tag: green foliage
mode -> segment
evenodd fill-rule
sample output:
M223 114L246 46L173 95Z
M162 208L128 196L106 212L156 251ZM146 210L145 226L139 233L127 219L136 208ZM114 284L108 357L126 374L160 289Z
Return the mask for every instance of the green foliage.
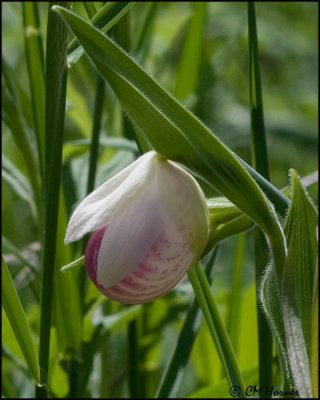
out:
M40 382L40 373L38 360L36 354L34 342L31 333L26 317L19 298L15 288L7 265L2 257L2 283L3 287L2 302L5 311L24 356L31 373L37 384Z
M294 387L302 397L312 397L312 387L310 366L311 348L311 329L313 325L314 289L317 284L315 280L317 273L317 226L318 216L314 204L301 184L295 171L291 169L292 202L285 223L284 228L288 245L288 256L281 275L281 287L277 284L274 270L270 264L263 280L261 301L277 340L279 356L282 360L282 366L285 379L285 387Z
M273 372L272 382L277 390L297 389L300 396L318 396L318 308L316 212L317 196L317 111L316 84L317 5L313 3L255 3L256 19L245 3L131 2L74 2L67 12L66 3L6 2L3 6L2 108L3 124L3 273L3 396L10 398L31 398L35 395L35 382L43 385L36 390L38 398L197 397L230 398L230 385L261 385L264 367ZM199 265L189 270L190 281L186 278L167 295L149 304L125 307L104 297L84 275L83 243L65 246L63 242L67 221L77 203L90 191L117 173L150 148L179 163L197 179L205 194L210 215L210 238L200 260L206 272ZM273 351L263 346L265 338L257 314L257 306L266 316L275 345ZM253 228L258 225L267 239L261 248L253 245ZM258 361L261 345L268 355L264 366ZM262 277L254 277L254 262L264 272ZM288 189L288 171L292 168L298 171L302 179L293 171ZM252 133L256 135L250 141L250 113ZM253 167L248 166L253 153Z

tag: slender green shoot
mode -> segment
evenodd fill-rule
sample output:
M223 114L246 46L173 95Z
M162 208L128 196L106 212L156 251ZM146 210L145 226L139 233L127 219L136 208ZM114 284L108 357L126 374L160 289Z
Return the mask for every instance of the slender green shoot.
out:
M198 302L201 308L205 318L217 351L229 383L230 387L235 386L239 388L238 397L245 397L245 387L230 339L224 326L212 295L210 286L203 270L199 264L189 270L188 275L196 296Z
M248 2L248 29L249 51L249 76L250 98L251 125L252 151L252 162L255 169L266 179L270 180L268 161L267 147L264 120L262 89L259 61L259 56L257 30L256 23L255 6L254 2ZM264 389L272 385L272 335L267 320L262 310L258 305L257 309L258 329L259 363L259 373L260 387ZM262 231L256 227L255 236L255 252L256 282L257 298L260 287L263 270L268 262L268 256L267 245ZM265 397L266 393L261 393L261 397Z
M35 135L37 140L39 164L42 177L43 175L45 137L44 130L45 125L44 116L44 99L45 93L44 70L44 56L40 26L37 2L22 2L23 12L24 31L26 55L30 87L33 115L34 121Z
M52 314L53 292L56 246L61 168L66 95L67 69L66 57L67 53L68 37L67 28L51 9L54 3L50 3L48 13L46 65L45 132L45 221L43 261L42 293L41 302L40 337L39 350L40 380L41 386L36 386L36 398L48 398L48 376L51 318ZM71 3L58 3L65 7L69 7Z
M167 366L157 391L156 398L175 398L177 396L191 352L195 340L199 331L202 319L201 312L197 299L195 298L192 302L187 312L187 314L171 358ZM216 246L211 255L205 269L205 273L208 279L211 281L213 268L218 251L218 246Z

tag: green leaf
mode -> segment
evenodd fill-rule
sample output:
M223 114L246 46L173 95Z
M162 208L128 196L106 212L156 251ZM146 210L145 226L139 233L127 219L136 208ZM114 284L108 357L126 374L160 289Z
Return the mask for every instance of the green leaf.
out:
M196 399L205 398L230 398L230 388L225 380L221 380L214 384L206 386L198 390L187 396L187 398L198 398ZM243 372L243 375L246 381L251 382L257 382L258 378L258 368L256 365L255 367L248 369ZM247 392L250 394L250 391Z
M155 2L148 2L144 5L145 15L143 21L142 20L140 31L131 40L135 42L132 45L132 53L135 54L138 60L144 60L146 57L152 41L152 31L159 7L159 3Z
M5 311L17 340L24 356L27 364L34 379L38 383L40 379L40 371L34 342L32 337L30 328L24 311L10 274L8 267L3 258L2 259L2 303Z
M33 190L36 204L38 208L38 213L41 218L41 207L42 203L37 161L35 156L34 147L34 142L29 128L21 112L18 101L12 97L10 92L4 84L3 93L3 118L5 123L9 127L14 141L23 156Z
M316 236L317 220L317 212L311 200L295 172L291 170L292 201L285 224L285 232L288 243L288 257L282 273L282 283L280 287L277 283L277 279L273 266L269 265L262 280L261 291L261 302L277 342L279 355L285 380L284 385L285 389L295 388L301 397L312 397L312 389L310 369L310 364L313 316L314 299L317 252L317 240Z
M251 220L232 203L224 197L217 197L212 199L207 199L207 205L209 210L210 222L210 230L208 243L203 253L204 255L218 242L228 237L252 228L254 225L253 221Z
M31 270L35 275L38 279L40 278L38 269L29 261L27 255L26 257L20 249L19 249L11 242L4 236L2 236L2 240L3 250L12 254L25 266Z
M182 52L177 69L175 93L176 97L181 100L185 100L194 92L197 87L197 85L201 60L202 47L206 16L207 12L207 2L193 2L191 5L193 10L191 18L189 22L187 34L183 46Z
M176 397L180 387L191 352L195 340L199 332L200 326L202 319L198 302L195 298L193 300L188 309L185 321L182 327L173 352L157 390L156 398L169 398ZM213 251L212 255L207 263L205 272L208 279L211 281L214 263L218 250L217 246Z
M90 20L91 23L101 29L101 32L105 33L109 30L134 6L135 2L108 2L103 6L99 10ZM68 65L75 64L83 54L83 50L78 44L76 39L73 39L70 44L68 50Z
M126 326L130 322L134 320L140 316L142 312L142 305L137 305L135 306L131 306L124 309L114 314L107 316L97 316L94 321L95 326L99 326L103 328L100 334L105 335L112 332L116 331Z
M24 200L29 204L32 215L37 222L37 214L36 207L34 199L34 194L30 185L30 183L27 179L13 163L4 155L3 155L2 159L3 163L2 174L3 179L6 181L11 188L20 198Z
M96 7L93 2L88 2L84 1L82 3L86 10L87 14L91 20L96 13L97 13Z
M63 195L61 190L60 196L57 237L56 254L56 258L54 294L54 314L60 353L67 353L73 357L79 357L82 338L82 312L81 308L79 282L77 269L71 269L70 273L66 274L62 274L60 270L60 266L71 261L71 249L63 244L67 223L67 219Z
M274 268L271 263L266 268L262 278L259 296L260 302L269 324L270 329L274 336L277 347L278 354L283 377L282 388L278 389L292 390L293 384L287 354L287 350L285 333L282 310L281 298L279 286Z
M243 269L244 265L245 247L245 235L241 233L237 238L235 251L234 256L232 274L232 280L229 299L228 304L228 311L226 321L226 328L232 342L235 351L237 355L239 336L239 330L241 314L242 292Z
M253 165L256 170L269 180L269 174L268 159L267 146L264 122L264 114L263 105L262 86L261 81L259 60L258 39L256 23L255 8L254 2L248 2L248 28L249 50L249 74L250 96L251 131L252 145L252 151Z
M282 285L283 301L283 313L289 363L295 386L301 397L312 397L311 373L310 368L311 344L311 331L313 316L313 297L315 281L318 244L316 234L318 217L316 209L294 170L290 170L292 190L292 199L291 204L284 228L288 244L288 256L283 275Z
M33 127L32 105L31 104L30 99L25 90L22 86L20 82L16 79L16 75L14 70L10 66L3 55L2 58L2 70L4 81L8 88L8 90L11 96L15 101L19 110L19 112L24 118L29 126Z
M41 370L41 379L42 387L36 389L36 398L47 397L48 372L50 344L52 307L54 294L54 283L58 219L62 155L67 81L67 54L68 32L52 10L53 3L50 3L48 13L46 59L46 87L45 110L45 183L44 187L45 207L45 217L43 247L43 263L41 309L39 355L39 362ZM71 7L71 2L64 2L62 6Z
M239 392L237 397L243 397L245 393L245 387L233 349L231 342L223 323L212 295L210 286L207 280L204 272L200 265L197 265L189 269L188 274L189 279L193 287L198 303L201 308L207 323L211 335L214 342L230 386L235 386L239 387Z
M268 180L270 179L268 160L267 143L265 131L263 102L262 87L260 72L258 41L258 36L256 23L255 2L247 2L248 14L248 31L249 53L249 77L250 99L251 139L251 144L252 164L256 170ZM272 384L272 335L268 323L262 310L257 308L258 326L259 352L259 383L262 388L261 398L265 395L264 390ZM256 287L258 292L261 278L269 257L267 245L264 239L264 235L259 228L256 228L254 233L255 259L255 271Z
M35 131L37 141L38 149L39 162L41 170L43 173L44 157L44 114L44 98L45 94L44 73L44 58L41 35L37 2L22 2L23 11L24 33L26 55L30 88Z
M99 141L99 145L103 148L108 148L122 150L127 150L132 152L136 155L138 155L138 148L135 142L127 139L118 137L112 138L101 138ZM68 160L78 155L82 155L84 153L89 149L91 141L88 139L73 140L75 141L65 142L63 150L63 161L64 163Z
M258 224L268 236L275 259L276 270L281 269L285 259L285 244L283 234L274 212L267 200L258 186L231 151L198 120L163 89L114 43L94 28L72 13L59 7L54 7L55 11L59 13L69 25L97 68L112 87L129 116L139 125L151 146L166 158L182 163L200 175Z

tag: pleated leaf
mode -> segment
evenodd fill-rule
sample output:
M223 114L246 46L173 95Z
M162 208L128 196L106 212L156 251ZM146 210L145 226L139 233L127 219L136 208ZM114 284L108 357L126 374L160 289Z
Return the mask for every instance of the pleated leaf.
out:
M3 258L2 259L2 304L7 316L25 359L31 373L36 382L39 382L40 377L39 366L34 342L32 337L30 328L24 311L9 271L8 267Z
M288 257L282 272L282 283L280 287L277 283L277 278L272 265L268 267L262 280L261 297L261 302L278 346L278 352L284 376L284 389L293 388L298 391L300 397L312 397L312 385L310 356L312 360L312 371L316 369L317 360L313 353L315 348L314 337L318 332L314 331L315 319L314 312L316 279L317 243L316 231L317 227L317 211L306 191L303 187L296 173L292 169L291 173L292 201L285 223L285 230L288 246Z
M288 357L295 386L301 397L312 397L311 371L310 367L312 326L313 320L313 297L317 264L317 238L316 234L318 217L316 209L306 191L301 184L298 176L295 171L291 169L292 201L284 228L288 244L288 256L284 271L282 284L283 302L283 311Z

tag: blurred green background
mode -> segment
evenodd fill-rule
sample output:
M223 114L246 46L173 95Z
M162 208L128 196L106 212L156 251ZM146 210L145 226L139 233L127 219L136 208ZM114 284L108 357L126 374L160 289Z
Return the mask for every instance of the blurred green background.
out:
M317 2L258 2L256 7L266 130L272 183L279 188L288 185L288 168L295 168L302 178L318 169L318 6ZM199 61L199 71L192 94L182 100L227 146L250 163L250 128L248 64L247 11L245 2L215 2L206 4L205 25L201 47L195 56ZM189 67L180 63L193 5L186 2L161 2L157 4L137 3L123 21L130 34L123 44L145 69L172 93L177 93L176 79L179 69ZM86 58L82 57L80 61L70 67L68 82L63 181L68 188L67 206L69 216L73 207L85 194L88 146L75 146L67 142L78 139L90 139L96 80L96 73ZM155 319L151 334L146 338L148 351L145 357L145 367L149 376L147 392L150 396L155 390L167 359L176 338L177 328L181 325L179 307L184 311L191 291L189 284L185 283L174 292L146 307L152 310L149 325ZM39 228L34 221L29 203L7 179L3 179L2 205L3 235L12 243L39 269ZM250 232L245 243L245 254L243 261L241 315L236 347L241 368L247 370L257 365L256 319L252 239ZM3 2L2 7L2 48L4 60L9 64L19 85L28 95L29 87L24 46L21 2ZM212 383L212 377L221 375L221 368L205 325L198 336L180 395L184 397L203 385ZM222 242L216 266L213 289L222 313L225 317L235 261L235 249L239 242L237 237ZM39 292L39 282L32 273L25 270L6 245L4 251L13 272L18 290L35 332L38 331L39 310L32 291ZM120 107L110 88L106 87L101 139L121 136L131 139L131 125L127 126L122 120ZM110 337L109 344L103 354L111 360L114 370L109 381L109 393L120 396L126 393L126 387L118 388L117 383L125 372L125 338L122 331ZM132 151L102 148L99 161L96 186L130 163L135 157ZM26 166L6 124L2 122L3 165L7 171L20 171L23 181L27 180ZM32 392L32 385L26 383L23 373L13 374L10 360L6 357L3 373L15 381L14 395L27 396ZM17 357L22 359L5 318L3 328L3 338L7 348ZM145 42L136 53L138 33L145 28L144 18L151 11L153 16ZM53 387L62 395L66 389L65 376L57 363ZM45 45L46 24L48 3L39 3L41 31ZM93 395L100 394L95 385L98 379L93 372L90 383ZM74 3L73 10L86 18L86 14L80 3ZM317 204L317 184L308 189ZM115 28L111 34L121 43L121 34ZM95 366L105 368L102 358L96 357ZM157 329L160 325L162 337ZM98 9L102 3L95 3ZM172 318L167 317L172 310Z

